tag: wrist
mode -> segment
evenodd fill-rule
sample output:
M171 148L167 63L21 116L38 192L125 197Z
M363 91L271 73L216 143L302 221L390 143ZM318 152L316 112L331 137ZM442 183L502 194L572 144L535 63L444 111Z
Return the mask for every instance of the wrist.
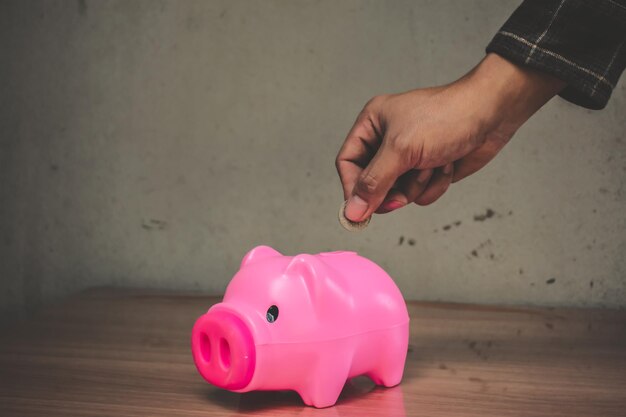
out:
M565 87L566 83L548 74L514 64L496 54L490 53L482 60L474 70L464 77L483 98L481 100L487 124L492 125L506 126L514 132L542 106Z

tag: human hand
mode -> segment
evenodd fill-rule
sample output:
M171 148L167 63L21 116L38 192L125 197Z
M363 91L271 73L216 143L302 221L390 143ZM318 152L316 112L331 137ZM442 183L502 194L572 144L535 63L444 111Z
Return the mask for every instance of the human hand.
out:
M344 215L354 223L366 219L374 213L385 213L405 206L413 202L419 205L431 204L444 194L452 182L456 182L481 169L502 149L521 125L544 104L564 87L565 83L549 75L520 67L494 54L489 54L480 64L464 77L446 86L414 90L400 94L376 96L369 101L359 115L336 158L336 164L347 203Z

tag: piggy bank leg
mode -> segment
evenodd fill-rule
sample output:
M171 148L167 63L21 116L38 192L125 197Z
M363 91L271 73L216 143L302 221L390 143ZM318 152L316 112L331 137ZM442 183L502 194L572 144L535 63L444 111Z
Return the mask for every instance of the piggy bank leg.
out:
M348 378L349 367L351 362L351 357L343 361L339 358L325 359L318 362L316 371L303 382L300 388L296 389L305 404L311 406L318 408L323 408L333 406L336 402Z
M379 351L382 352L381 359L373 370L367 374L375 384L387 387L392 387L398 385L401 381L403 375L408 346L408 328L400 327L389 330L385 336L378 339L384 344Z
M379 385L387 387L392 387L397 385L401 382L403 374L403 367L393 366L386 365L380 368L369 373L368 375L376 385Z

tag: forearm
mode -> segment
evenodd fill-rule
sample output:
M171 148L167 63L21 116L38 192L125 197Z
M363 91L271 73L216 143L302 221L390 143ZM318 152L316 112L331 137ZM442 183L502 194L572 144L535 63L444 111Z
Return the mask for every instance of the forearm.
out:
M559 93L565 99L581 106L593 109L602 109L609 100L610 95L626 65L626 0L525 0L504 24L487 47L487 52L495 53L526 68L532 68L565 81L566 85Z

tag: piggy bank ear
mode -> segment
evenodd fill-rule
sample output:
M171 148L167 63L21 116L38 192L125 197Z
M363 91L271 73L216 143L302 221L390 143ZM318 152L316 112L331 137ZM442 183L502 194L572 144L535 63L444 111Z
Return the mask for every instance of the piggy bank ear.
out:
M269 257L282 256L279 252L268 246L262 246L258 246L249 251L244 257L241 263L240 268L244 267L252 262Z
M328 275L324 264L314 256L306 254L302 254L294 257L288 266L285 272L286 276L302 279L305 286L312 301L315 301L323 289L324 285L323 283Z

